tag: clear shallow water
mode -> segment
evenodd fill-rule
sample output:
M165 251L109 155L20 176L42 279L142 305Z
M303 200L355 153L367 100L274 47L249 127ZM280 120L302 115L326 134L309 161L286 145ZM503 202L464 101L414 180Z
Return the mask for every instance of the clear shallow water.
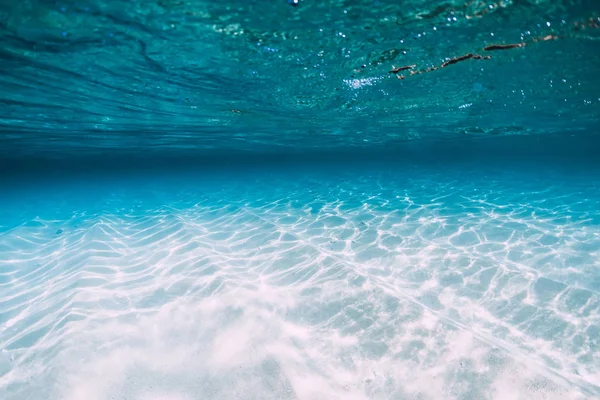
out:
M374 399L600 399L600 8L597 0L407 1L378 0L220 1L70 1L0 1L0 398L9 400Z
M600 396L600 187L598 169L518 163L513 165L447 164L444 169L432 162L429 166L379 163L297 168L239 168L217 172L200 168L177 174L119 174L91 179L56 178L50 186L23 186L2 200L2 208L21 224L3 227L0 239L2 266L0 276L0 392L3 399L204 399L208 398L357 399L536 399L595 398Z

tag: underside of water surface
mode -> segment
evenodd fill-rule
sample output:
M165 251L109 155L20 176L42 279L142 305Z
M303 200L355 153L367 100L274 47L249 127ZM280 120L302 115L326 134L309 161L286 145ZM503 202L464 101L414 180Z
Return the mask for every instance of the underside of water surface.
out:
M76 1L10 0L0 2L0 399L5 400L174 400L225 399L364 400L599 399L600 393L600 3L594 0L448 0L444 1L338 0L209 1L197 0Z

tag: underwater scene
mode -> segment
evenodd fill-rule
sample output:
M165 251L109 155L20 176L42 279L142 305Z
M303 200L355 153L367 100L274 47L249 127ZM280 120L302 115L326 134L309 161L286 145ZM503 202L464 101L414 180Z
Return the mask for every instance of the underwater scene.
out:
M234 399L367 400L600 399L600 1L592 0L5 0L0 3L0 400L167 400Z

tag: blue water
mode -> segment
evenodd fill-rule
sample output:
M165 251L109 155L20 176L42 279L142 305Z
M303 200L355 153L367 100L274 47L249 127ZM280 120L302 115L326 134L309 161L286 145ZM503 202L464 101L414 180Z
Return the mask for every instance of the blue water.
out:
M20 1L0 3L0 400L387 399L392 400L600 399L600 5L593 0L469 1L313 0L285 1Z

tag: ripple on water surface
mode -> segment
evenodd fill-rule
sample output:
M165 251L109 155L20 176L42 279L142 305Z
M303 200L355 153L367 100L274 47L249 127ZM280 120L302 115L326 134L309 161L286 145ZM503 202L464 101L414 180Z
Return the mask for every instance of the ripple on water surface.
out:
M325 399L503 399L592 398L600 396L600 213L600 185L588 177L558 185L552 177L527 177L503 174L422 172L418 173L378 173L291 176L275 175L208 183L198 179L169 190L159 184L105 187L105 194L94 199L94 208L81 209L48 195L45 202L32 203L38 216L0 234L0 394L3 399L216 399L239 398ZM59 205L72 216L49 219Z
M102 156L106 152L164 155L174 151L211 154L215 151L259 153L264 152L360 149L424 140L527 136L542 137L586 134L596 138L600 122L600 9L598 0L349 0L301 0L293 7L283 0L193 0L95 0L55 1L3 0L0 5L0 158L75 155Z

